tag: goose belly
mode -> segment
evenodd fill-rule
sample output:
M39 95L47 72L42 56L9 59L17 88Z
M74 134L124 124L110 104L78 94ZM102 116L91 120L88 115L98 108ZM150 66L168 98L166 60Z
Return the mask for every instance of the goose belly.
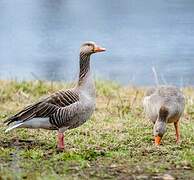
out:
M182 105L175 103L174 105L173 103L173 107L172 105L170 109L169 107L169 117L167 121L169 123L177 122L180 118L183 113L184 109Z
M172 116L168 118L167 123L173 123L179 121L181 114L177 112L177 113L172 115Z
M69 129L72 129L80 126L84 123L90 118L93 113L95 108L95 104L91 103L93 104L90 104L81 108L79 114L78 112L76 116L74 116L74 117L71 121L70 126L69 124Z

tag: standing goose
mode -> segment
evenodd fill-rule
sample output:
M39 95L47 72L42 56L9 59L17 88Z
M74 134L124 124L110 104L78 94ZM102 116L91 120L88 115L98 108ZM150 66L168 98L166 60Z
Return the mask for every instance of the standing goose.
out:
M90 56L94 53L105 51L105 48L99 47L93 42L86 42L81 46L80 51L80 66L79 79L77 84L74 88L66 90L62 90L55 93L47 97L42 99L35 103L28 106L13 116L7 119L5 122L7 125L11 124L6 131L6 132L11 130L15 128L40 128L54 130L58 130L58 143L57 145L58 149L64 149L64 130L75 128L83 124L92 114L95 108L95 88L90 67Z
M177 88L173 86L159 86L155 88L151 88L147 91L143 101L143 104L145 111L149 118L154 124L154 128L155 144L159 145L164 134L166 130L166 123L174 123L174 125L176 133L176 142L178 143L180 139L179 126L179 120L184 110L184 106L185 102L184 97L181 91Z

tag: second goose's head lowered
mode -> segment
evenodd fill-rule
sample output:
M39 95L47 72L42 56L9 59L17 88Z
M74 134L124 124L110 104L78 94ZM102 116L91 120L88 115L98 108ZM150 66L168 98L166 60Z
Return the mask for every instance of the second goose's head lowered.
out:
M155 142L156 145L159 145L163 136L166 131L166 126L168 115L169 113L167 108L162 106L159 111L159 114L154 126L154 130Z
M80 49L80 52L81 54L90 55L94 53L101 52L105 51L106 49L97 45L95 42L89 41L87 42L86 42L83 44L82 45Z

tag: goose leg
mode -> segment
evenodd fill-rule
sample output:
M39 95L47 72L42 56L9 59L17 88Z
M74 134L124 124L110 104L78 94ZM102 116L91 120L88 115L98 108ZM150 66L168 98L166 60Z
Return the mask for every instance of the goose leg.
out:
M178 121L174 123L174 125L176 133L176 143L179 143L180 139L179 125L179 122Z
M58 132L58 140L57 147L59 150L63 150L64 148L64 134L60 132Z

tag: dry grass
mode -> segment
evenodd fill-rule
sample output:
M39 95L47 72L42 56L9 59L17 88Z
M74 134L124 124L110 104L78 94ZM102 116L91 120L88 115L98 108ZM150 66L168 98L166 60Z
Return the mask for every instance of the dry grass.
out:
M98 81L96 84L97 88L97 106L96 111L90 120L79 128L65 132L65 142L66 148L64 152L60 153L56 151L56 132L41 130L33 130L19 129L6 134L4 133L5 127L1 120L0 135L0 179L13 179L17 178L38 179L59 179L63 178L74 179L152 179L162 178L171 176L178 179L192 179L194 175L194 125L193 121L194 115L194 89L190 88L183 89L187 100L184 117L181 122L181 135L182 141L178 146L175 142L175 138L173 126L169 125L161 146L157 149L153 144L152 129L152 125L145 117L141 104L142 99L144 92L144 88L126 87L121 87L114 83ZM29 82L1 81L0 96L0 118L3 119L19 110L23 107L37 99L41 96L69 86L59 83L49 83L37 81Z

